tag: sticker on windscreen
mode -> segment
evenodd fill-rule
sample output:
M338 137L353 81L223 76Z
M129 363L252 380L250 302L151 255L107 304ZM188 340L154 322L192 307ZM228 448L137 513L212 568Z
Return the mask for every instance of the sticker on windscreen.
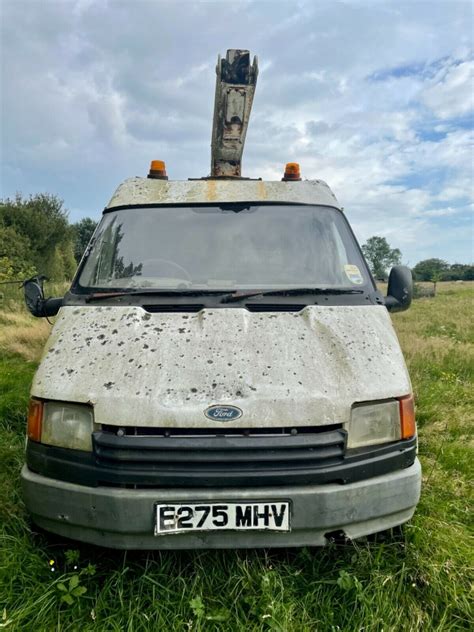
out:
M358 285L363 284L363 278L359 269L356 265L346 264L344 268L346 275L351 282Z

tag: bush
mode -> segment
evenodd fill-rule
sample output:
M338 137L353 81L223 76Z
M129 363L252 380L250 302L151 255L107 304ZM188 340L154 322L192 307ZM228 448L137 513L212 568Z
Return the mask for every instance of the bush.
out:
M37 194L24 199L19 193L14 199L8 198L0 201L0 255L8 258L8 265L5 261L5 269L9 270L8 275L18 275L22 278L28 275L27 271L42 273L54 280L59 281L72 277L75 267L73 244L73 231L68 221L68 212L63 207L63 201L54 195Z

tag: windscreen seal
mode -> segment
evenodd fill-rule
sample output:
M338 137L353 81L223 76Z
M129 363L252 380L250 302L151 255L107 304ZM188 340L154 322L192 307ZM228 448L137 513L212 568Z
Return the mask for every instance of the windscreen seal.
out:
M125 210L157 208L169 208L171 211L173 208L208 207L220 207L233 204L237 205L246 204L250 206L282 206L280 205L293 206L331 208L343 213L341 207L325 204L321 204L316 202L312 203L293 202L282 200L265 201L255 200L250 201L246 200L230 200L217 202L213 201L199 202L181 202L145 203L110 206L105 207L102 213L104 215L110 212Z

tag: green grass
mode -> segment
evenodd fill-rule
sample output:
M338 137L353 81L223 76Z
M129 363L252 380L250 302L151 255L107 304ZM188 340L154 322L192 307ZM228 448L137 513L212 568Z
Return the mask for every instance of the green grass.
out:
M424 474L422 498L414 517L403 529L367 542L326 548L276 551L229 551L128 553L105 550L38 533L25 514L19 487L19 472L23 458L25 408L35 363L0 347L0 616L0 629L47 631L223 630L336 631L448 631L473 629L470 606L473 550L469 519L472 508L472 425L474 409L472 382L474 367L472 312L474 297L472 284L441 284L436 298L416 300L409 311L393 317L406 356L417 400L421 458ZM11 332L4 338L10 349L22 344ZM45 330L38 329L39 341Z

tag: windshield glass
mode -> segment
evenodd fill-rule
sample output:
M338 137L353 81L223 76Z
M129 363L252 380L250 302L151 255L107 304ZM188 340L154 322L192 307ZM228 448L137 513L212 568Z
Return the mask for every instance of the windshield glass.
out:
M328 207L285 205L243 205L238 206L197 206L137 208L109 212L104 215L78 280L80 287L94 289L128 289L141 288L186 290L270 289L317 287L363 289L369 282L367 271L354 239L341 212Z

